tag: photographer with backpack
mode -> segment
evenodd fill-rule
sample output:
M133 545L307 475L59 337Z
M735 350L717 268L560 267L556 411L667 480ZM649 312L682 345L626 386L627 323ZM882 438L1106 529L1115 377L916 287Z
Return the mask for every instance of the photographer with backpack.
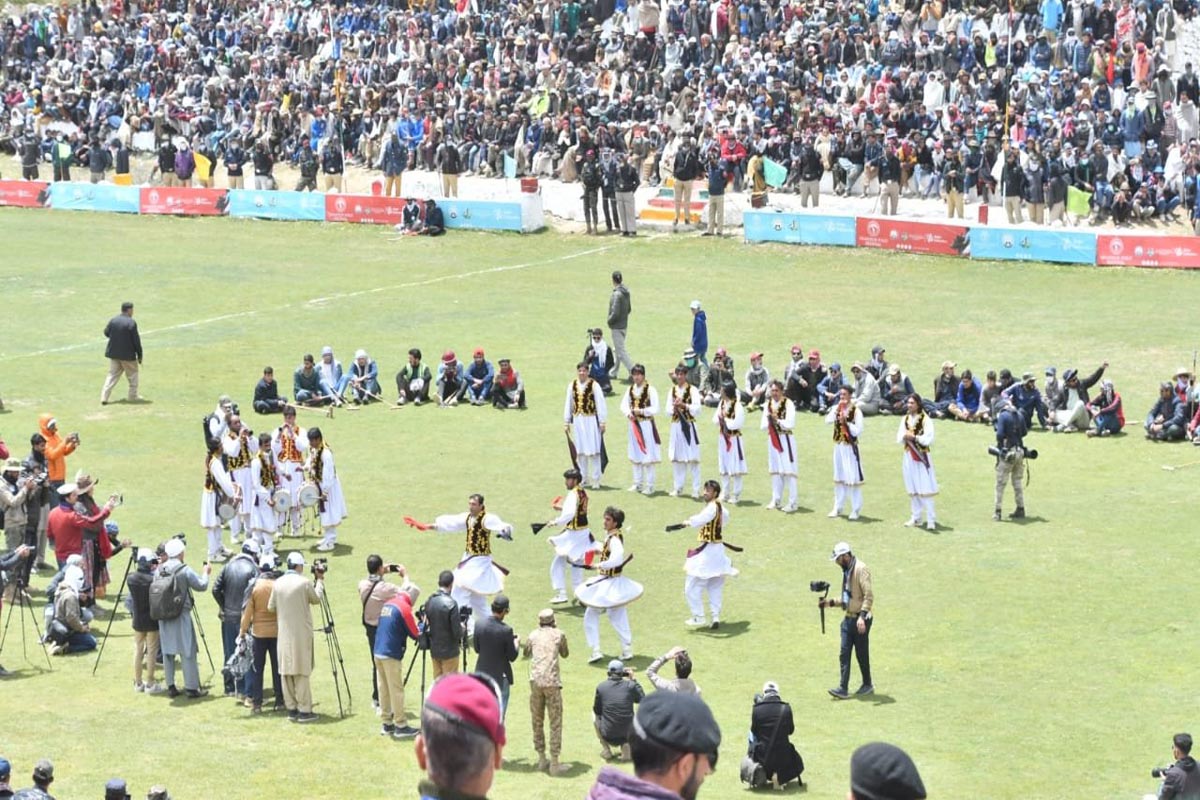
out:
M200 686L197 638L191 615L194 602L192 591L204 592L208 589L211 564L204 562L201 576L184 562L186 545L181 538L172 538L165 543L164 550L168 560L159 569L150 585L150 614L158 623L164 670L168 693L171 699L183 694L190 698L200 698L209 693ZM185 690L181 693L175 683L175 655L182 663Z

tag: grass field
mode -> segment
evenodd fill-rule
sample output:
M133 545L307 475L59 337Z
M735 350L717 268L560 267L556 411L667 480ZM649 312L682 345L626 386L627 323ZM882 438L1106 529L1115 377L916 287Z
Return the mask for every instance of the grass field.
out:
M461 537L416 533L399 522L463 509L468 492L484 492L489 509L518 526L516 542L494 544L497 559L509 567L514 627L527 634L550 595L547 542L528 535L528 522L547 518L566 461L561 432L562 395L583 348L585 327L604 324L611 268L622 268L634 299L628 346L658 387L690 337L689 301L699 297L708 311L711 349L724 344L744 371L751 349L766 350L768 369L781 370L792 342L820 348L826 362L862 360L880 342L925 393L944 358L975 369L1093 368L1108 358L1132 433L1106 441L1038 433L1026 524L992 523L990 430L938 422L934 457L942 487L937 534L900 527L908 516L893 418L866 421L864 521L826 520L831 501L829 428L810 414L799 425L801 514L770 513L765 441L752 416L747 441L751 473L727 534L747 551L734 559L742 574L727 585L723 629L687 632L681 565L693 534L664 534L662 528L699 508L692 500L630 495L621 424L610 433L612 464L594 503L626 509L631 576L647 589L631 610L638 669L675 644L686 645L725 735L719 770L702 788L702 797L735 797L752 696L771 678L793 705L809 798L844 798L851 750L874 738L898 743L914 755L933 798L1122 798L1155 790L1147 770L1170 756L1170 734L1199 727L1186 687L1200 651L1192 626L1196 475L1159 467L1193 460L1192 447L1150 445L1139 433L1157 381L1191 358L1197 285L1193 274L921 258L868 251L789 248L692 238L596 239L550 233L528 237L454 232L443 239L393 241L388 231L367 227L8 211L0 213L0 279L6 308L0 434L21 456L43 410L84 439L68 470L86 468L127 499L114 518L143 546L186 530L198 562L197 498L204 464L198 424L221 393L230 393L246 409L263 364L272 364L286 387L301 355L330 343L346 364L358 346L377 358L386 390L408 347L421 346L431 363L443 349L511 357L526 379L530 410L374 408L318 420L335 452L350 510L328 580L354 696L353 713L340 722L321 638L313 688L324 723L302 728L270 715L255 718L223 697L188 703L132 693L128 620L119 617L96 678L89 657L59 658L49 674L39 652L22 664L15 623L1 661L19 675L4 681L1 748L23 786L36 758L56 759L59 797L98 796L107 777L124 775L137 795L161 781L179 798L412 796L418 776L410 746L379 738L354 588L372 551L405 563L426 592L461 553ZM567 778L535 773L521 661L508 717L508 763L491 792L499 799L583 797L601 761L590 723L591 697L604 665L588 666L578 610L559 615L574 653L564 664ZM828 550L845 538L874 572L877 622L871 642L877 695L867 701L833 702L825 692L837 677L837 621L822 638L808 580L838 580ZM125 298L135 301L146 353L141 382L146 405L98 405L105 367L101 329ZM216 606L201 598L209 644L221 658ZM705 470L716 477L712 428L703 427ZM616 652L615 636L603 623L605 652ZM256 431L273 424L249 414Z

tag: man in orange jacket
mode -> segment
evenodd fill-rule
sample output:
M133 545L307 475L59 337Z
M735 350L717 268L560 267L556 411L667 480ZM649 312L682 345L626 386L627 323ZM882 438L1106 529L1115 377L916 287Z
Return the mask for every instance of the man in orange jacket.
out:
M47 463L49 484L55 490L65 482L66 474L65 458L77 448L80 442L78 433L72 433L64 439L59 435L57 421L52 414L46 413L39 416L40 433L46 440L45 454Z

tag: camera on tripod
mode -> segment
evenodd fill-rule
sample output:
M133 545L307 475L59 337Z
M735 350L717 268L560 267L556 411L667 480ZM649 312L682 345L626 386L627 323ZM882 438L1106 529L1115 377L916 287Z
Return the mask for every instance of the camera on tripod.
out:
M463 624L467 623L472 614L473 609L468 606L464 606L459 608L459 612L460 620Z
M324 575L328 570L328 562L326 558L318 558L313 561L311 569L315 575Z
M1020 455L1029 460L1036 460L1039 454L1037 450L1018 447L1007 448L989 447L987 449L988 454L1010 463L1015 461Z

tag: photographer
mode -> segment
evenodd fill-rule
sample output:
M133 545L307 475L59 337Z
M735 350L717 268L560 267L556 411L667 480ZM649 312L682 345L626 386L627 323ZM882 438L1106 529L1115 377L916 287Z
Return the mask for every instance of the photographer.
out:
M385 564L381 556L373 554L367 557L366 567L369 575L358 583L358 593L363 607L362 620L374 666L376 638L380 614L383 605L399 594L403 588L383 578L389 572L399 574L406 588L410 585L404 567L398 564ZM373 668L372 675L373 688L372 701L375 708L379 709L378 676Z
M196 699L207 695L209 690L201 688L198 661L198 645L191 612L194 605L193 590L202 592L208 589L212 566L205 561L201 576L185 564L186 545L183 539L176 537L164 543L164 553L167 559L160 567L156 577L173 576L177 583L186 584L185 596L181 612L175 618L158 620L159 636L163 659L164 673L169 696L173 699L181 694L175 684L175 655L180 657L184 680L184 693L188 698Z
M419 595L419 589L406 580L403 588L381 606L378 616L378 628L373 645L373 658L375 670L381 689L380 715L382 722L381 735L389 735L398 740L415 737L419 731L408 724L408 718L404 703L404 689L403 662L409 639L417 641L420 633L419 624L413 613L413 604Z
M40 570L50 568L45 562L47 544L46 529L53 491L50 486L48 474L49 468L46 452L46 438L40 433L35 433L30 436L31 452L22 464L22 471L34 477L38 484L38 489L28 496L26 509L25 542L35 545L36 562L30 562L26 569L25 576L27 581L32 565Z
M597 735L602 744L601 755L606 761L613 758L612 746L619 746L621 759L626 761L630 759L629 740L633 724L635 704L640 703L645 695L643 688L633 677L632 670L626 668L622 660L609 661L607 678L596 687L593 706L594 724Z
M458 604L451 596L454 580L453 572L444 569L440 574L438 581L439 589L426 604L427 628L432 669L432 677L436 679L446 673L459 671L459 660L465 629Z
M840 542L835 545L831 557L843 571L843 578L840 598L818 599L819 607L845 609L845 617L841 624L840 677L839 686L829 690L829 694L839 700L849 698L850 658L852 649L857 658L862 678L862 684L855 694L861 696L873 694L874 690L870 671L869 648L869 636L873 621L873 600L872 578L869 568L855 557L848 542Z
M65 565L67 557L83 552L85 529L94 527L106 520L118 502L117 495L112 495L104 505L93 515L80 514L75 505L79 499L80 493L78 486L72 482L57 486L59 505L50 511L47 523L47 537L55 543L55 555L60 567ZM110 558L113 552L111 540L107 536L97 537L100 557L105 559Z
M323 581L325 569L319 559L313 566L314 581L307 581L304 577L305 558L301 553L294 551L288 554L286 561L288 570L276 580L268 604L268 611L276 613L278 628L277 646L280 663L279 671L283 681L283 696L289 719L294 722L305 723L316 721L319 717L312 710L310 679L313 667L314 631L311 606L319 604L324 591Z
M655 689L700 695L701 691L699 687L690 677L693 667L689 654L684 648L677 646L654 660L648 667L646 673L648 679ZM659 669L668 661L673 661L676 677L672 680L665 679L658 674Z
M4 464L2 478L0 482L0 510L3 514L5 538L5 550L12 551L23 545L27 518L26 504L38 491L38 484L32 476L26 475L23 479L20 475L22 469L21 460L9 457Z
M212 596L218 606L222 634L224 661L227 666L235 651L248 587L253 583L259 572L257 564L259 549L257 542L248 539L243 545L241 552L226 564L213 585ZM239 704L249 696L250 673L237 680L228 669L223 669L224 687L225 696L234 696Z
M252 714L261 714L264 692L266 660L270 657L275 712L283 709L282 681L279 672L277 615L268 609L275 582L281 573L278 568L278 555L271 553L261 556L258 565L259 573L251 585L239 623L239 639L250 633L253 637L253 668L248 674L248 691Z
M511 664L518 656L519 636L504 621L510 611L510 600L503 594L496 594L491 603L492 616L476 622L473 645L478 657L474 671L490 676L501 689L501 718L505 717L511 688L514 678Z
M1189 755L1193 744L1192 737L1187 733L1178 733L1173 738L1172 757L1176 760L1170 768L1152 770L1152 777L1161 777L1163 781L1158 796L1159 800L1192 800L1200 796L1200 771L1197 767L1197 761Z
M1025 420L1009 398L1005 397L995 420L996 446L992 452L996 457L996 482L993 520L1000 521L1002 517L1002 504L1005 487L1011 481L1016 504L1016 508L1009 516L1013 519L1020 519L1025 517L1023 481L1025 472L1025 453L1023 438L1026 432Z
M72 566L67 569L63 579L56 591L54 601L54 619L48 627L46 636L50 643L48 651L52 656L94 650L98 644L90 629L90 625L83 615L80 598L84 588L84 573L82 567Z
M769 681L764 684L762 693L754 698L748 756L756 764L762 767L762 779L770 781L774 789L781 789L793 779L802 784L800 779L804 769L804 761L788 739L795 729L791 706L780 698L778 683Z

